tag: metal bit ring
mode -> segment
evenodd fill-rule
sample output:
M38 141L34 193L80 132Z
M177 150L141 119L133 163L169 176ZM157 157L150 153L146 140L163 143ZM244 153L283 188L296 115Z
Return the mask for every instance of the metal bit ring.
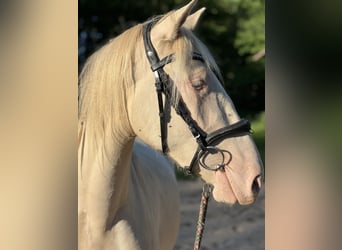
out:
M205 151L203 150L200 151L198 155L199 157L199 162L200 166L201 166L206 169L212 171L216 171L222 168L224 168L224 161L220 164L218 164L214 167L209 166L204 163L203 161L210 153L211 155L210 150L215 150L215 151L220 153L222 157L222 159L224 159L224 154L222 150L220 150L216 147L212 146L208 146Z

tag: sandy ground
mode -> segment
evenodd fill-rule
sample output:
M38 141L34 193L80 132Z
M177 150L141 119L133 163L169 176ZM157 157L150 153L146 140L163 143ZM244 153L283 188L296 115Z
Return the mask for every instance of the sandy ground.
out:
M265 208L264 204L265 200L264 189L262 189L258 199L253 205L247 206L241 206L237 205L231 206L217 203L211 198L209 202L205 228L201 246L202 250L253 250L261 250L265 249L265 222L264 218L265 212ZM179 181L179 186L181 201L181 223L180 230L175 250L186 250L193 249L197 219L201 196L202 186L202 181L198 179L194 181Z

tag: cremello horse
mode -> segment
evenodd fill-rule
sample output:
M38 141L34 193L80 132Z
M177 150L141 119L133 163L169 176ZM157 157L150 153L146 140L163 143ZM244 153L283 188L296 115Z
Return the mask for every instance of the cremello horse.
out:
M168 156L182 166L193 165L193 170L214 187L213 196L217 202L249 204L255 201L261 185L262 167L259 155L251 136L247 133L229 133L240 120L232 102L220 83L216 64L207 49L192 33L204 8L191 15L189 14L197 1L193 0L185 6L149 23L150 33L144 33L146 26L140 24L128 30L104 46L88 60L82 72L80 82L79 127L79 212L79 249L172 249L167 238L167 229L158 228L157 232L148 226L154 219L162 221L158 200L151 197L141 197L138 192L133 194L129 183L133 172L130 166L134 138L137 136L154 149L161 150L160 137L167 134ZM159 119L160 106L155 95L155 81L161 68L167 75L165 84L172 86L171 99L164 104L171 103L174 108L164 108L167 115L167 133L160 128ZM151 60L146 59L152 52L146 51L146 36L150 41L160 58L165 58L152 65L155 71L151 74ZM155 206L152 217L142 218L147 209ZM158 242L149 239L158 237ZM148 191L140 193L146 195Z

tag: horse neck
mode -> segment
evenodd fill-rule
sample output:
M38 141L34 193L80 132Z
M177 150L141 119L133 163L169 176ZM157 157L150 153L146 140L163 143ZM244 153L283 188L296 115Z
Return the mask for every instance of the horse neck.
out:
M130 167L130 163L134 139L129 137L122 138L105 143L105 138L110 135L105 135L104 139L96 144L92 142L91 134L87 132L86 126L82 125L79 128L79 147L78 151L79 161L79 210L87 214L89 220L96 224L100 227L105 228L111 227L111 224L118 210L128 202L128 191Z
M119 209L127 204L129 197L128 198L129 192L129 180L132 151L134 139L130 139L124 144L119 145L115 145L115 160L116 164L112 164L113 172L110 171L112 175L111 186L111 199L110 203L109 212L108 222L113 222L113 221L118 210Z

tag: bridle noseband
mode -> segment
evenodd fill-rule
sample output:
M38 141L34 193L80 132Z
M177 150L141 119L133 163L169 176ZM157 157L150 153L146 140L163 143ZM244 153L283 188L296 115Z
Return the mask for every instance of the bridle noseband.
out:
M165 100L168 100L178 115L180 115L190 130L198 145L198 147L189 166L185 168L186 174L192 174L194 168L197 163L204 168L208 170L215 171L224 167L224 164L212 167L199 160L204 156L210 154L213 152L223 154L222 150L218 149L214 145L224 139L243 135L251 131L249 120L242 119L236 123L219 129L209 134L203 131L192 118L189 110L181 97L179 99L177 103L171 102L171 98L172 88L175 88L170 81L169 76L164 70L163 67L167 64L172 62L175 58L174 54L169 55L160 60L156 51L152 43L150 33L153 26L159 19L155 19L144 24L143 29L143 37L146 55L151 66L151 69L155 77L155 83L158 101L160 121L161 139L162 150L164 154L168 151L167 138L167 125L163 100L163 93L165 96ZM205 62L201 54L194 52L191 59Z

